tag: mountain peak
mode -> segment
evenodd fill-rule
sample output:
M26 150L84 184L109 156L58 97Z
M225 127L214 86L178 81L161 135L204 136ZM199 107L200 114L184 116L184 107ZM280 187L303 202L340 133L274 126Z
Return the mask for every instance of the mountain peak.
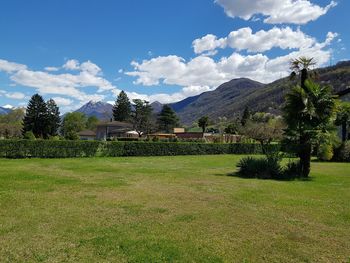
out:
M110 104L105 102L99 101L94 101L92 100L87 103L77 110L74 112L79 112L83 113L87 116L89 117L94 116L102 120L109 120L112 116L113 106Z

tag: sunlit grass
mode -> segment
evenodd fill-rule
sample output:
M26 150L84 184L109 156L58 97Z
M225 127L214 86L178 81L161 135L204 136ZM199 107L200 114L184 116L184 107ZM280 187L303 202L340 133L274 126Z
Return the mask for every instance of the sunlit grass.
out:
M258 262L348 262L350 254L350 164L312 163L312 180L287 182L244 179L227 175L233 172L240 156L194 156L131 158L112 158L33 160L0 160L0 262L35 262L39 261L62 262Z

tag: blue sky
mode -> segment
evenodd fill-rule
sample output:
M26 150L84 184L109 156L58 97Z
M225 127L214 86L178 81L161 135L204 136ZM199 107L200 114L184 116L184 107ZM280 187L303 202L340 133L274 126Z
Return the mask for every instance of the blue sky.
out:
M0 105L24 106L31 95L38 92L46 98L54 98L60 106L63 112L75 109L90 100L113 101L120 90L126 90L130 98L139 98L166 103L172 102L213 89L222 83L234 78L247 77L266 83L288 74L288 62L291 58L302 55L313 56L321 66L350 58L347 47L350 42L350 36L347 23L350 4L348 0L299 0L248 0L150 0L146 1L134 0L74 0L2 0L0 6Z

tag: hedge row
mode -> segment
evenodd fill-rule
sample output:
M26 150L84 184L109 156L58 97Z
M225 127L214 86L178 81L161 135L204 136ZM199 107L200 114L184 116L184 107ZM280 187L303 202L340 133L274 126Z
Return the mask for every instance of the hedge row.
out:
M182 155L227 154L262 154L261 147L259 144L237 144L187 143L153 142L113 142L91 141L61 141L39 140L32 141L28 140L0 140L0 157L5 158L57 158L80 157L85 157L104 156L108 157L125 156L163 156ZM271 145L277 149L278 145Z

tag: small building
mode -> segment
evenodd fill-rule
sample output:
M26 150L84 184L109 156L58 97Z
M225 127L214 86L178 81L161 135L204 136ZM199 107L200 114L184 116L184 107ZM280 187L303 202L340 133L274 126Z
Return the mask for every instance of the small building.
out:
M176 138L176 135L175 134L161 133L155 133L153 134L149 134L147 135L148 139L156 139L154 138L161 139L172 139Z
M181 133L185 133L185 128L174 128L174 134Z
M133 126L131 123L115 121L111 121L111 122L102 123L98 125L97 126L96 135L96 139L99 140L106 140L110 138L123 138L130 137L130 133L128 137L128 132L134 131L133 130Z
M204 136L205 135L201 132L183 132L179 133L175 133L176 137L180 139L202 139Z
M78 133L80 140L95 140L96 138L96 132L94 131L88 130L84 130Z

